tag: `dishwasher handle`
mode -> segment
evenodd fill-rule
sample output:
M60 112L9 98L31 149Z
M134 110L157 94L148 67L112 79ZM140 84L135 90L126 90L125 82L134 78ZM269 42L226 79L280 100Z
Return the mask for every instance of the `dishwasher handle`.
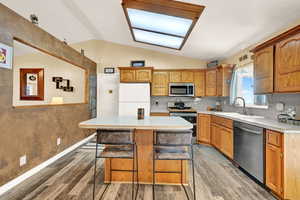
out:
M234 127L237 128L243 131L250 133L259 135L263 134L263 131L257 131L253 130L243 127Z

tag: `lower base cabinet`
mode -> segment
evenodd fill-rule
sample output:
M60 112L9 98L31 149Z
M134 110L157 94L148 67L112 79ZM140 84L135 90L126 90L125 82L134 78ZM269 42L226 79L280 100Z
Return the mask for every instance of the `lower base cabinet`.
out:
M211 117L210 115L199 114L198 117L198 130L197 134L198 140L201 143L207 143L212 145L222 152L224 154L230 158L233 159L233 129L232 124L233 124L232 120L226 119L221 117L217 117L215 116Z
M220 143L221 152L222 152L227 156L232 159L233 159L233 131L234 130L222 127L221 127L219 131L221 140Z
M273 191L274 193L280 197L283 197L283 144L282 140L283 136L282 133L281 133L268 130L266 132L266 183L267 187Z

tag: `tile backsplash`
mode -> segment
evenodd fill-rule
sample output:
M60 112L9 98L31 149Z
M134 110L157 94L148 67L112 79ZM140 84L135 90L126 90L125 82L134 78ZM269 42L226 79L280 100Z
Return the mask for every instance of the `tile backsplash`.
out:
M189 106L195 109L202 110L206 110L207 108L207 106L215 107L215 105L218 99L217 97L206 97L202 98L184 97L151 97L151 111L154 112L167 112L168 102L172 102L179 101L179 100L185 102L185 106ZM158 102L158 104L155 103Z
M215 107L217 101L221 102L223 111L228 112L241 112L243 108L239 108L229 105L229 98L219 97L204 97L199 99L190 97L151 97L151 112L167 112L168 102L174 102L180 100L186 103L186 106L190 106L198 110L206 110L208 106ZM283 112L277 111L276 108L276 104L280 102L284 103L284 113L289 108L295 109L296 107L300 107L300 93L296 94L273 94L267 95L268 101L268 109L247 108L247 113L263 116L270 119L277 119L277 115ZM158 102L158 104L155 103Z
M271 95L267 95L268 101L268 109L248 108L247 107L247 112L251 114L253 114L263 116L270 119L277 119L277 115L285 112L290 108L295 109L297 105L298 107L300 104L300 94L269 94ZM223 110L229 112L237 112L235 111L241 112L242 108L238 108L231 105L229 105L229 98L223 98L221 101ZM282 112L276 110L276 104L281 102L281 103L284 103L284 111Z

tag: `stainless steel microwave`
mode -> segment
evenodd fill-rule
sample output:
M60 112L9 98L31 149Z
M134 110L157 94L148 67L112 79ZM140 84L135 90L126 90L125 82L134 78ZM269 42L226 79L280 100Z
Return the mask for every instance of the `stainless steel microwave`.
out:
M169 83L169 96L186 96L193 97L194 95L194 84L192 83Z

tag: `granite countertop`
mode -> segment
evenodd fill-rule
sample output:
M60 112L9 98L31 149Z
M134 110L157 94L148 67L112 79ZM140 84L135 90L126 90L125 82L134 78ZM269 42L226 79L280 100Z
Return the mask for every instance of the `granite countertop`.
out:
M276 131L288 134L289 133L300 134L300 126L291 125L283 123L281 123L275 120L269 119L263 117L257 118L253 118L241 115L237 114L239 113L227 112L222 112L208 111L204 111L198 110L197 112L201 114L209 114L226 118L236 121L242 122L257 126Z
M183 130L192 129L194 125L185 120L180 117L147 117L146 116L144 120L139 120L135 117L121 117L117 116L115 117L109 117L95 118L79 123L79 127L82 128L93 129L108 128L121 128L144 129L150 129L154 130L161 129L181 129Z

